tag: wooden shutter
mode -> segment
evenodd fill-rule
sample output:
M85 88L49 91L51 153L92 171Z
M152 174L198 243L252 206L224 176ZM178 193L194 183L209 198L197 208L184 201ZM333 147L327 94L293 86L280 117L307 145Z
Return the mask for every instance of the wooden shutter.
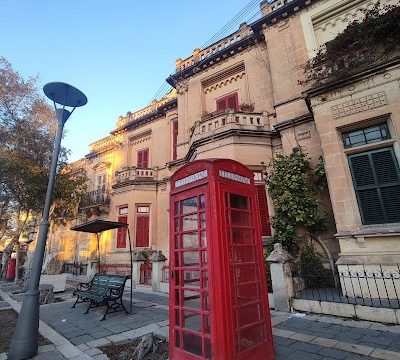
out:
M148 247L149 245L149 215L137 215L136 230L136 247Z
M233 110L238 111L238 94L236 93L227 97L227 108L230 109L235 109Z
M142 168L143 160L143 153L142 151L138 151L137 154L137 166L138 168Z
M149 150L150 149L146 149L138 151L137 156L137 167L142 169L146 169L148 168Z
M142 168L147 169L149 164L148 165L149 159L149 149L145 149L144 151L143 149L143 161Z
M235 94L228 95L224 97L219 99L216 101L217 107L217 112L222 111L228 109L233 109L236 111L238 111L239 107L238 102L238 93L233 93Z
M222 111L226 109L226 99L224 98L217 100L217 112Z
M400 221L400 175L398 165L392 148L386 148L365 153L349 156L350 167L362 217L364 224L376 224L398 222Z
M173 160L176 160L177 158L177 148L178 130L178 122L177 120L173 122Z
M265 186L263 185L256 185L258 196L259 209L260 213L261 225L261 235L264 236L271 236L271 229L269 221L269 215L267 199L266 195Z
M118 228L117 237L117 242L116 247L119 248L126 248L126 240L127 228ZM127 216L121 216L119 217L118 218L118 222L125 223L126 225L127 221Z

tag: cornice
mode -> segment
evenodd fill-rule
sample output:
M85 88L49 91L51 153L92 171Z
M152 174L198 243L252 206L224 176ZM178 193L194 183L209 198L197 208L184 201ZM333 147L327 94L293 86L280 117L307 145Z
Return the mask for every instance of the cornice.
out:
M265 130L258 130L236 129L229 129L229 130L197 140L192 143L184 159L178 160L180 161L189 162L192 157L193 153L195 152L198 147L211 143L215 141L234 136L260 137L265 138L272 138L273 132Z
M237 54L242 52L258 42L261 38L261 34L256 35L254 34L237 42L225 48L211 56L205 59L195 63L191 66L183 70L179 71L174 74L170 75L166 80L172 87L176 88L177 83L202 71Z
M296 125L299 125L305 123L314 121L314 119L313 115L309 114L305 115L299 117L281 122L280 123L273 126L274 130L277 132L290 128Z

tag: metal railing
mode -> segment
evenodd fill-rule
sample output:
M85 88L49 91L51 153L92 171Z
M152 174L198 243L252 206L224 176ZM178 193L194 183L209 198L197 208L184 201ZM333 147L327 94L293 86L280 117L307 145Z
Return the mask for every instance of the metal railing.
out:
M335 287L335 279L332 272L328 271L323 274L306 274L299 271L294 271L293 274L294 285L296 294L294 298L302 299L344 303L382 308L400 309L400 264L395 265L338 265L337 276L339 281Z
M162 277L161 282L168 283L169 283L170 277L170 269L169 265L164 265L162 268Z
M97 189L99 190L88 191L81 199L79 207L82 208L99 205L108 205L110 204L110 200L109 191L104 189Z
M82 263L64 263L63 266L63 272L65 273L69 273L75 275L85 275L87 274L87 270L88 264Z
M149 261L144 261L140 266L140 276L139 283L143 285L152 285L152 263Z

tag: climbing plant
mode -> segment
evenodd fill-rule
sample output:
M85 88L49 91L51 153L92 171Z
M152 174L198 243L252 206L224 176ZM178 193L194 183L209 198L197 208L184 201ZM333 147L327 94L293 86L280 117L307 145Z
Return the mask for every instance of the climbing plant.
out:
M327 214L320 209L318 198L318 191L326 187L326 178L322 158L317 166L313 167L309 158L298 147L289 155L277 155L265 169L265 180L268 187L269 194L273 200L275 213L271 220L271 224L275 230L272 243L280 242L286 250L293 254L297 253L299 249L298 238L301 231L313 234L326 228Z
M305 80L299 80L299 83L305 85L310 83L314 85L320 85L332 81L344 79L360 71L365 70L374 65L378 65L386 61L397 58L400 47L400 5L383 5L378 1L375 6L366 10L361 18L350 23L344 31L339 34L332 40L321 47L315 57L304 64L303 68L305 76Z

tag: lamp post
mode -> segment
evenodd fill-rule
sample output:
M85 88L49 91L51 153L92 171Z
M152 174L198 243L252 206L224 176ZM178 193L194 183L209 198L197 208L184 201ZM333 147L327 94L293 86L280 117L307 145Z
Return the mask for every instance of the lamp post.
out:
M27 292L25 294L21 310L18 319L8 355L8 360L18 360L27 359L36 355L38 350L39 305L39 284L49 226L49 212L51 204L51 196L53 191L63 129L66 122L76 107L84 106L87 102L87 98L81 91L70 85L59 82L47 83L43 88L45 95L53 102L58 122L58 126L53 151L52 160L43 212L41 221L39 225L39 231L38 238L33 258L30 279ZM72 110L64 109L69 106Z

